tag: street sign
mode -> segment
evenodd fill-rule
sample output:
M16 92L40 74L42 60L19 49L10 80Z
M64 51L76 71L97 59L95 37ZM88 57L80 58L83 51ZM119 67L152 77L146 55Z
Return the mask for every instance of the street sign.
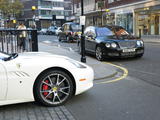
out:
M80 25L85 25L86 17L87 16L80 16Z

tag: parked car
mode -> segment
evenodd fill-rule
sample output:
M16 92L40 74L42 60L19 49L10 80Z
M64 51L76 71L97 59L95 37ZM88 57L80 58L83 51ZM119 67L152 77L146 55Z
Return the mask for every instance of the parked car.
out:
M79 24L71 22L68 22L62 25L62 32L60 32L58 37L59 39L59 41L64 40L68 41L66 42L75 41L73 40L77 41L78 40L80 35L81 35L81 26Z
M50 26L47 31L47 34L50 35L55 35L55 32L57 28L56 26Z
M44 35L48 34L47 33L47 28L42 28L39 32L39 34Z
M18 53L12 54L7 54L0 51L0 106L3 105L18 103L25 102L34 101L34 100L44 105L49 106L56 106L64 104L67 101L74 95L77 95L87 90L93 86L93 77L94 77L92 68L82 63L66 57L43 52L31 52L16 54Z
M63 28L59 27L55 30L55 34L58 36L61 31L62 33L62 29Z
M86 52L92 53L95 54L96 58L99 60L103 60L104 58L119 57L142 57L144 53L144 44L143 40L128 33L123 27L119 26L112 26L98 27L90 26L86 28L84 32L85 36L85 48Z

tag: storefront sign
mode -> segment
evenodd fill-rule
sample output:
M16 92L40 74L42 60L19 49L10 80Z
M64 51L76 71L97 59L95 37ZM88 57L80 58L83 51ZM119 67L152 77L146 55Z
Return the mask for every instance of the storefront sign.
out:
M80 25L85 25L86 16L80 16Z

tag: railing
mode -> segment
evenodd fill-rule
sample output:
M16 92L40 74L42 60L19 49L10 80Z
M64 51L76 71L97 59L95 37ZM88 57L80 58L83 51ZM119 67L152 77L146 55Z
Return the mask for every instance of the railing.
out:
M0 29L0 51L8 53L14 53L28 51L38 51L38 43L37 30L18 30L4 29ZM25 34L25 36L21 35L24 34Z

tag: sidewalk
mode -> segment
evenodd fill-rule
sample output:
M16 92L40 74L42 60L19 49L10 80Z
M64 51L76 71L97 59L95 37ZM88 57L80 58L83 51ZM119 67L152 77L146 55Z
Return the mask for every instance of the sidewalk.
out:
M142 38L145 43L160 43L160 36L159 35L155 36L156 35L152 36L151 35L149 36L143 36Z
M100 62L94 58L93 58L86 56L86 64L90 66L94 69L94 73L95 75L94 80L99 80L107 78L112 77L116 74L117 74L116 68L108 64L103 64L105 63ZM60 46L56 46L45 43L40 42L39 45L39 51L44 52L48 52L59 55L67 56L73 59L80 61L81 55L80 55L72 50L73 49L65 49Z

